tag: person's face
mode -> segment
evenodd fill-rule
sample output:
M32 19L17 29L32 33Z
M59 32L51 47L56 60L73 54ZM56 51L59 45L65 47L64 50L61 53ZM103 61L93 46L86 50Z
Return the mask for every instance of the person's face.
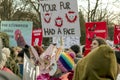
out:
M97 40L93 40L91 46L91 50L92 50L99 46L99 44Z

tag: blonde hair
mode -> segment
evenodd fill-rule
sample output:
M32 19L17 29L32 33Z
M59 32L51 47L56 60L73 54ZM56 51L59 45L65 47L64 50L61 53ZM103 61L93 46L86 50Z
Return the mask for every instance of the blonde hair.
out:
M1 55L0 64L0 69L2 69L5 65L7 61L7 59L10 55L10 51L9 48L5 48L5 47L1 50L1 54L0 57Z
M10 49L5 47L2 49L2 53L3 53L7 56L5 57L10 57Z
M0 69L1 69L5 66L7 59L6 55L4 53L1 53L0 57L1 55L0 64Z

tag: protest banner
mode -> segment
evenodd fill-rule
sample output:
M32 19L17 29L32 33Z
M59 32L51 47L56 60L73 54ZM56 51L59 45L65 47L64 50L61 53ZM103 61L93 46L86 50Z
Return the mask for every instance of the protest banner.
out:
M114 30L114 45L120 44L120 25L115 25Z
M10 42L10 46L15 46L24 47L25 44L31 45L31 41L32 31L32 27L33 25L31 21L1 21L1 32L4 32L8 34L9 36Z
M79 18L78 11L77 0L73 1L69 0L40 0L40 5L41 19L42 23L43 37L48 37L63 36L79 36L80 38L80 29Z
M85 24L86 26L86 37L85 50L86 50L84 55L88 55L87 54L90 50L90 46L93 38L98 37L100 37L106 39L107 37L107 32L108 34L107 29L106 22L89 22Z
M42 46L42 39L43 41L42 33L42 29L38 28L40 29L34 29L32 32L32 46L39 45L37 46Z

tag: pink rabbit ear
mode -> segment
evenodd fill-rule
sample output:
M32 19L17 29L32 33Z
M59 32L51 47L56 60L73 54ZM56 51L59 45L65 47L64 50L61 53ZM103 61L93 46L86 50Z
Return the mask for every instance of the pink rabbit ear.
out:
M50 44L50 46L39 56L42 58L43 58L47 55L50 55L50 57L53 53L54 45Z

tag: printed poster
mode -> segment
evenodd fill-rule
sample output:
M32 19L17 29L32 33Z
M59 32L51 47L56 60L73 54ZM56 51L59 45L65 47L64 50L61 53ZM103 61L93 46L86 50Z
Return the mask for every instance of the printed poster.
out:
M87 54L90 50L90 46L92 42L92 39L96 37L100 37L106 39L107 37L107 29L106 22L89 22L85 24L86 26L86 41L85 46L86 52ZM86 55L86 54L85 53L85 55Z
M120 44L120 25L115 25L114 30L114 43L115 45Z
M32 32L32 46L39 45L37 46L42 46L42 39L43 41L42 36L42 29L38 28L40 29L34 29Z
M33 23L30 21L1 21L1 32L4 32L8 34L9 35L10 45L11 46L15 46L24 47L25 45L26 44L31 45L32 30Z

